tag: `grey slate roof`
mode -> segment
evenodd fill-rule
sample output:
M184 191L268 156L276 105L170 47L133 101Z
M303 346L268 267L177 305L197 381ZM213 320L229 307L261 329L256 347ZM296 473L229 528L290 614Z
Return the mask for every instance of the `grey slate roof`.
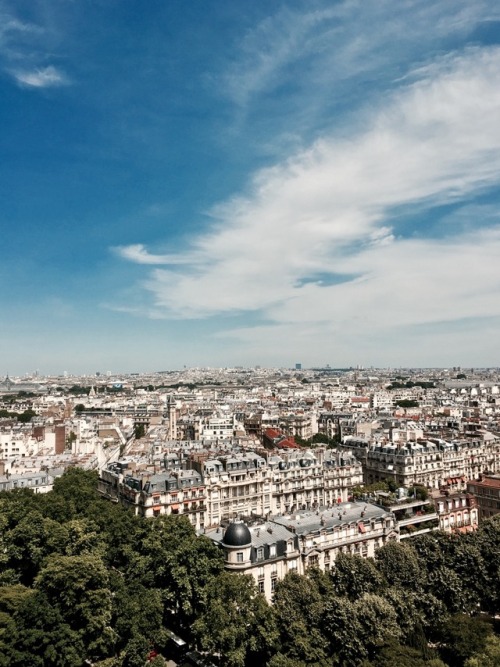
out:
M273 522L285 526L300 535L327 529L334 527L361 521L365 522L371 520L391 516L391 514L384 509L374 504L362 502L351 502L338 504L334 509L321 509L318 511L306 511L291 515L279 516L274 518Z
M251 543L252 547L256 548L267 545L275 544L280 540L287 541L294 538L294 534L284 526L269 522L260 525L248 527L252 538ZM224 536L224 528L206 531L206 536L218 543L222 543ZM267 529L271 529L271 532Z

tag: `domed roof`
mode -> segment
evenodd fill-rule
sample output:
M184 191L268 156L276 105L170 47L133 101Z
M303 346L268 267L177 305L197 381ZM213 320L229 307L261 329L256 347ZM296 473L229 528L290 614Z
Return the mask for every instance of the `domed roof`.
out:
M251 534L247 526L242 522L235 522L230 524L225 533L222 543L227 546L242 547L251 544Z

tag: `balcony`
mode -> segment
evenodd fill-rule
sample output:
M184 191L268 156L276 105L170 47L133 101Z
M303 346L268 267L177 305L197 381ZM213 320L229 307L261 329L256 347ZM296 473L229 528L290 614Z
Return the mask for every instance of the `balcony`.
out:
M414 515L408 518L397 521L397 524L400 528L425 522L429 521L438 520L438 515L435 511L431 513L424 514L418 515Z
M196 507L186 508L185 507L183 513L186 514L193 514L198 512L202 512L206 511L207 507L204 505L200 505Z
M339 535L334 536L328 535L324 541L313 540L313 545L303 548L306 555L313 551L324 551L330 549L349 545L361 542L365 542L383 538L386 534L386 529L376 530L364 533L359 533L354 536L343 537Z
M400 540L403 540L412 537L420 536L421 535L435 531L440 529L439 525L438 525L434 527L426 527L419 530L404 532L406 533L400 533Z

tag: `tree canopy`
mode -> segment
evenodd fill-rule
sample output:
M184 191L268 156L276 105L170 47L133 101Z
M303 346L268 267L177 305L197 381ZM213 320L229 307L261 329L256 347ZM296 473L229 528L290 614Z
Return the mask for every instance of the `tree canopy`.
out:
M163 516L146 520L98 496L96 473L72 468L54 483L53 492L36 495L26 488L0 493L0 667L79 667L91 663L99 667L144 667L149 656L155 667L170 657L169 631L174 630L193 647L208 654L223 667L248 667L255 665L282 667L488 667L499 664L500 642L491 619L500 612L500 515L484 522L474 534L452 536L437 532L400 543L391 542L377 550L374 560L341 553L328 574L312 568L303 576L291 572L275 586L274 605L269 605L251 577L225 572L222 552L206 536L198 536L185 516Z

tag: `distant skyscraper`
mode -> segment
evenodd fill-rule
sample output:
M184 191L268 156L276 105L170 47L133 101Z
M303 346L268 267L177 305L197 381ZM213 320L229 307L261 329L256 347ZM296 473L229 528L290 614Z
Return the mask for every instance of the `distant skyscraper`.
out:
M302 368L302 364L300 363L296 363L295 365L295 369L297 370L301 370Z

